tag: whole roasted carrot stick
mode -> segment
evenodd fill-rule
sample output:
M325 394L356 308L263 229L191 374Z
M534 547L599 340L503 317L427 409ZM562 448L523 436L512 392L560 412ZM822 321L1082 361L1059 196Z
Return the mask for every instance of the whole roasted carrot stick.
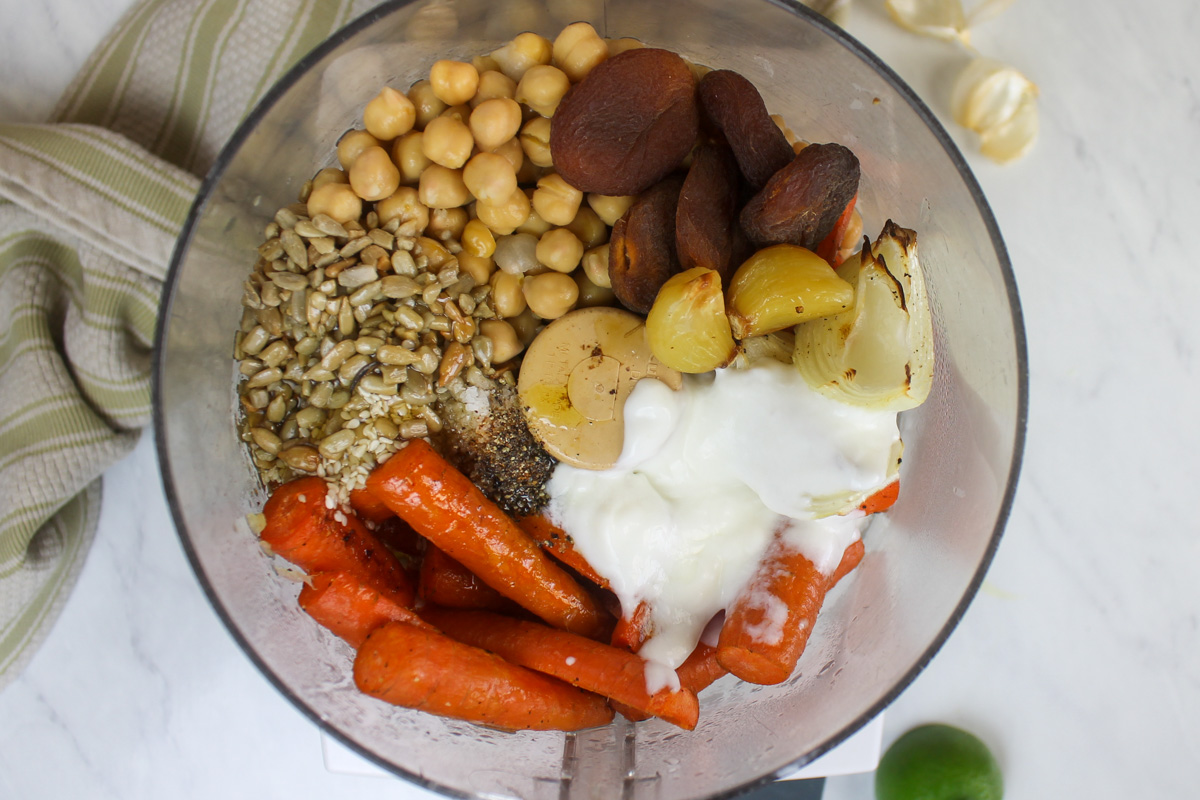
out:
M764 557L756 574L728 611L719 637L717 658L721 666L745 681L758 684L778 684L789 678L806 645L828 590L862 559L861 544L843 555L838 567L830 576L823 575L809 558L787 544L783 537L777 537Z
M313 574L300 593L298 600L300 607L322 625L357 649L374 629L390 621L402 621L430 628L415 612L373 587L365 584L347 573L334 572Z
M326 485L321 477L300 478L278 487L264 506L266 525L259 537L273 552L309 573L342 571L352 575L362 582L373 586L405 605L411 605L414 595L413 586L396 557L354 515L326 507Z
M575 549L570 535L557 526L543 514L522 517L516 520L517 524L547 552L580 575L603 589L609 589L609 581L597 573L590 563Z
M614 715L603 698L573 687L545 675L508 662L496 655L462 643L436 631L403 622L390 622L373 631L359 649L354 664L354 681L362 692L394 704L508 730L575 730L606 724Z
M635 654L534 622L528 622L481 611L454 611L438 609L425 609L424 617L452 638L497 654L509 661L553 676L689 730L694 729L699 713L698 702L694 693L684 687L677 691L661 689L652 694L647 692L646 662Z
M486 584L461 564L433 545L428 545L422 560L418 585L419 596L426 603L450 608L507 611L517 607L514 603Z
M611 621L588 592L550 558L498 506L486 498L477 487L422 440L414 440L371 473L366 487L419 533L469 569L491 587L554 626L586 636L601 638L608 634Z

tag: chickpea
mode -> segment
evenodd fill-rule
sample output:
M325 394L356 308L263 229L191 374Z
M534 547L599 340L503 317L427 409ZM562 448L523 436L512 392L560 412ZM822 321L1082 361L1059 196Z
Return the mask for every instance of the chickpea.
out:
M601 288L611 288L611 281L609 273L610 253L609 243L588 249L582 259L583 271L591 282Z
M489 55L477 55L472 57L471 63L476 69L480 76L482 82L484 73L491 71L499 72L499 68L497 62Z
M479 86L474 97L470 101L470 105L473 109L485 102L492 99L513 99L516 89L516 82L495 68L480 72L480 79Z
M550 119L538 116L528 121L521 129L519 137L522 148L529 161L540 167L551 167L553 163L550 148Z
M325 214L343 224L360 218L362 211L362 201L349 184L339 183L328 183L311 191L307 203L309 217L314 217L318 214Z
M440 60L435 62L431 68L429 81L434 94L440 100L450 106L466 103L475 95L479 84L479 73L472 64L453 60Z
M519 339L527 348L546 324L527 307L517 316L505 319L515 330Z
M454 117L437 117L426 126L422 139L422 153L435 164L452 169L460 169L470 157L474 144L474 139L467 125Z
M576 22L565 27L556 38L552 46L552 58L555 65L562 69L572 83L577 83L597 65L609 57L608 45L588 22Z
M524 275L545 270L538 260L536 254L538 239L535 235L520 232L509 235L499 237L493 259L497 268L503 271L516 275Z
M571 276L556 271L530 276L524 279L522 289L527 305L534 314L543 319L550 320L557 319L573 308L579 298L579 287Z
M400 172L393 163L386 150L378 146L365 148L350 168L349 175L350 184L356 194L364 200L372 202L384 199L393 194L400 185Z
M519 102L524 103L543 117L551 117L570 86L570 81L565 72L551 65L536 65L529 68L518 83L515 98Z
M343 169L348 170L363 150L369 147L380 145L380 141L365 130L352 129L344 134L337 143L337 157Z
M497 235L505 235L510 234L529 217L531 209L530 199L519 188L505 201L499 204L483 203L476 203L476 212L478 219L482 222Z
M495 270L494 260L489 256L476 256L464 251L457 255L458 264L461 272L471 277L477 285L487 284Z
M631 49L637 49L645 47L645 43L630 37L625 37L614 39L607 39L606 43L608 50L609 58Z
M637 196L609 196L592 193L587 195L587 203L605 224L611 227L622 217L635 200Z
M503 156L492 153L478 153L468 161L463 171L463 178L467 187L478 200L484 203L498 202L508 198L517 188L517 177L510 162Z
M415 82L406 95L414 106L416 116L415 127L422 130L431 120L439 116L449 105L436 96L428 79Z
M524 344L520 340L513 326L502 320L484 320L479 325L480 334L487 336L492 342L493 348L492 363L499 364L508 361L518 355L524 348Z
M518 175L518 182L521 183L521 173L526 164L526 161L522 147L518 138L513 137L492 150L496 154L504 156L513 166L515 171Z
M576 216L567 227L583 244L585 249L594 247L607 241L609 233L609 228L594 210L589 206L581 204Z
M473 219L466 223L461 236L463 251L477 257L491 257L495 250L496 242L492 232L481 220Z
M321 186L331 183L340 183L345 184L349 182L348 174L344 170L334 167L328 167L318 171L312 180L312 184L311 189L315 190Z
M507 319L518 316L526 309L526 300L522 290L522 276L500 270L496 270L490 278L492 305L493 309L499 317Z
M417 236L427 228L430 220L430 209L420 201L418 192L415 188L405 186L397 189L395 193L376 204L375 209L381 225L396 219L401 219L401 225L397 233L408 236Z
M466 209L459 207L454 208L441 208L433 209L430 213L430 219L426 231L427 235L437 240L444 242L451 240L458 241L462 235L469 218Z
M369 133L382 141L390 141L412 129L416 119L415 107L409 98L391 87L384 87L377 96L367 103L363 113L364 126Z
M422 131L414 130L396 139L392 146L392 159L399 169L401 176L401 182L406 185L416 185L424 169L433 163L424 155L423 148L424 135Z
M469 116L469 127L480 150L491 151L516 136L521 128L522 114L520 105L511 98L499 97L486 100L477 105Z
M501 72L515 81L519 81L531 66L549 64L552 57L552 46L549 40L535 33L527 32L516 35L511 42L494 51L491 55Z
M418 186L418 195L422 203L431 209L436 208L451 208L465 205L470 202L471 196L462 179L462 170L452 169L433 163L421 175Z
M579 287L579 297L576 307L581 308L616 305L615 294L611 288L601 287L592 282L585 272L581 270L577 270L571 275Z
M532 205L539 215L548 222L555 225L568 225L575 217L582 202L582 192L570 185L555 172L541 178L538 182L532 198Z
M518 232L530 234L538 238L550 230L555 226L546 221L537 213L536 208L531 210L526 220L522 224L518 226ZM533 194L530 190L524 190L529 197Z
M536 250L536 258L542 264L558 272L565 273L570 273L579 265L584 253L584 245L568 228L555 228L542 235L538 242Z

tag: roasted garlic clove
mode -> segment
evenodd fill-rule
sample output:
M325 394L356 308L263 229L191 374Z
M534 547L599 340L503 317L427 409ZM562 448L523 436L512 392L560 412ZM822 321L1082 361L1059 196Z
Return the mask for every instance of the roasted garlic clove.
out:
M779 244L758 251L739 267L731 282L727 299L733 336L739 340L784 329L806 321L839 313L852 306L854 292L853 287L837 274L826 261L807 249L795 245Z
M841 276L855 285L854 304L843 313L798 325L793 363L815 390L849 404L883 410L900 411L917 406L926 399L932 384L934 361L932 324L927 293L917 253L915 232L899 227L889 220L873 246L863 248L858 259L851 258L837 270Z
M652 352L663 364L685 373L703 373L728 365L737 353L726 311L719 273L711 269L697 267L673 276L660 289L646 320L646 336Z

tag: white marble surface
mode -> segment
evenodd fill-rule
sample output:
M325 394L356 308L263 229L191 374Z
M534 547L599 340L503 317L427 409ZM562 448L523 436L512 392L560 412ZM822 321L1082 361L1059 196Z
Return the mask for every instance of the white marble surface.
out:
M885 715L885 744L914 724L937 719L970 727L990 742L1004 766L1010 798L1194 798L1200 742L1200 525L1193 510L1200 417L1197 413L1200 277L1190 243L1200 210L1200 49L1200 7L1186 0L1115 4L1024 0L975 33L978 47L1025 70L1042 87L1042 137L1030 158L1002 169L975 155L969 134L951 128L991 203L1010 250L1024 306L1030 353L1031 410L1024 472L1007 533L981 594L941 653ZM171 530L149 437L106 478L104 510L97 541L62 618L23 676L0 694L0 798L28 798L433 797L394 780L330 774L322 764L317 730L259 676L210 611ZM38 119L130 0L0 2L0 116L8 120ZM945 117L944 68L959 59L954 49L897 32L881 19L882 0L859 0L849 25ZM828 800L869 800L870 775L831 779Z

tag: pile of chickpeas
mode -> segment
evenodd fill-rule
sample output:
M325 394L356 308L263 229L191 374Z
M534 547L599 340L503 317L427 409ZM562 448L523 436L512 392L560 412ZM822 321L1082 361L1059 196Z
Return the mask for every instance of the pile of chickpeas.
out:
M372 207L381 224L401 217L401 232L435 237L456 257L461 271L491 289L491 306L499 318L480 327L494 342L496 363L517 356L544 322L555 319L576 307L614 304L608 276L608 240L611 228L635 198L586 195L555 174L549 146L550 120L567 89L609 56L641 44L633 40L604 40L588 22L569 25L552 41L535 33L523 33L491 54L466 61L441 60L433 64L428 77L403 92L387 86L364 107L362 129L348 131L336 146L340 168L324 169L314 177L307 201L309 216L324 214L342 223L359 219Z

